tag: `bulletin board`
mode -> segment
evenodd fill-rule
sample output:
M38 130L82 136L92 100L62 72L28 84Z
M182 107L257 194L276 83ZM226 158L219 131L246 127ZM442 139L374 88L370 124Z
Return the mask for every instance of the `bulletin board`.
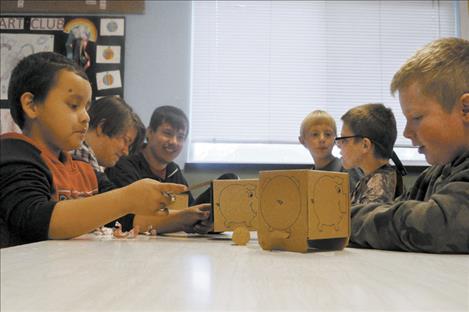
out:
M145 7L145 0L59 0L61 1L53 0L0 0L0 7L2 14L20 14L29 13L42 14L46 12L54 14L86 14L95 13L100 14L104 13L109 14L143 14Z
M11 72L17 63L24 57L33 53L44 51L54 51L73 59L85 69L91 83L93 91L93 99L108 95L118 95L123 97L124 84L125 44L125 17L121 16L21 16L9 16L1 15L0 20L0 42L1 64L0 107L2 111L2 121L4 121L4 110L8 108L8 88Z

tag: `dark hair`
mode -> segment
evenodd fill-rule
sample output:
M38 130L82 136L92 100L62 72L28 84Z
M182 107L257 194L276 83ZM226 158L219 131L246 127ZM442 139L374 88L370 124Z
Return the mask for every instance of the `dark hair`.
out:
M12 72L8 89L8 99L11 115L16 124L23 130L25 118L20 99L25 92L31 92L34 97L34 101L40 103L45 100L50 90L56 83L57 77L57 73L62 70L68 70L89 81L87 75L79 65L62 55L54 52L39 52L28 56L24 58L17 64Z
M187 117L184 112L180 109L176 107L172 106L160 106L154 110L153 114L152 114L149 127L155 132L161 124L165 123L169 123L173 127L178 130L185 130L187 135L189 128L189 122Z
M130 147L129 150L129 155L135 154L135 153L139 152L143 145L145 139L146 131L145 125L144 125L139 116L135 113L132 114L136 130L137 130L137 134L134 141Z
M346 125L350 128L354 135L358 135L369 138L375 144L374 153L375 157L383 159L390 159L393 153L393 149L397 136L397 132L396 121L392 110L379 103L373 103L358 106L351 109L344 114L341 118Z
M111 138L125 133L129 129L133 127L137 130L137 135L135 140L130 147L129 154L133 154L143 142L145 129L144 125L138 116L133 110L132 107L121 98L117 96L107 96L94 101L91 105L88 112L90 118L89 127L91 129L96 129L100 124L102 130L105 135Z

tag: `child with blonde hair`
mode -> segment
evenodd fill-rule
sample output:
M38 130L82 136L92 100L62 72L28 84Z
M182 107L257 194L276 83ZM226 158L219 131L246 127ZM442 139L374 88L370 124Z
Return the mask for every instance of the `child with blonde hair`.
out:
M343 172L348 172L349 174L350 188L353 189L361 176L360 170L356 169L346 170L342 165L342 161L331 153L334 146L334 141L337 133L337 129L335 121L330 114L321 110L315 110L307 115L301 123L299 141L310 153L314 161L312 169L317 170Z
M469 41L459 38L442 38L428 44L413 55L398 71L394 76L391 85L392 93L398 92L402 112L406 118L405 135L432 166L425 170L417 179L413 187L406 193L390 203L358 205L351 208L352 224L351 244L357 246L380 249L443 253L469 253Z

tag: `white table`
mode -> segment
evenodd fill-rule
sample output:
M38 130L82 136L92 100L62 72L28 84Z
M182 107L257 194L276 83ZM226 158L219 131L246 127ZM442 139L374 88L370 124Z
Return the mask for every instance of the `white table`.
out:
M262 250L255 239L246 246L233 246L230 240L190 237L180 234L170 236L154 238L143 237L133 240L96 239L91 235L68 241L49 241L9 248L1 250L1 311L43 310L52 311L140 311L197 310L205 311L247 310L314 310L325 311L340 310L469 311L469 255L439 255L354 249L350 248L335 252L314 252L305 254Z

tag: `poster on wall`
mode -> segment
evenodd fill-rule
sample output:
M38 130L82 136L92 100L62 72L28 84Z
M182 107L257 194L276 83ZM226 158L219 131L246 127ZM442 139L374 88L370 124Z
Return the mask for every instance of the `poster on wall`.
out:
M0 73L1 77L0 92L0 105L2 125L0 129L1 132L17 130L12 126L5 127L4 125L11 125L8 106L8 85L13 68L23 58L31 54L44 51L55 51L73 60L84 69L91 83L93 92L93 100L108 95L117 95L123 97L124 82L123 77L124 72L125 30L125 17L119 16L108 16L104 17L94 16L0 16L0 50L1 62Z
M10 80L11 72L20 60L27 55L38 52L49 51L53 51L54 43L54 36L50 35L34 34L14 34L2 33L0 36L1 58L0 67L0 100L8 100L7 94L9 81Z

